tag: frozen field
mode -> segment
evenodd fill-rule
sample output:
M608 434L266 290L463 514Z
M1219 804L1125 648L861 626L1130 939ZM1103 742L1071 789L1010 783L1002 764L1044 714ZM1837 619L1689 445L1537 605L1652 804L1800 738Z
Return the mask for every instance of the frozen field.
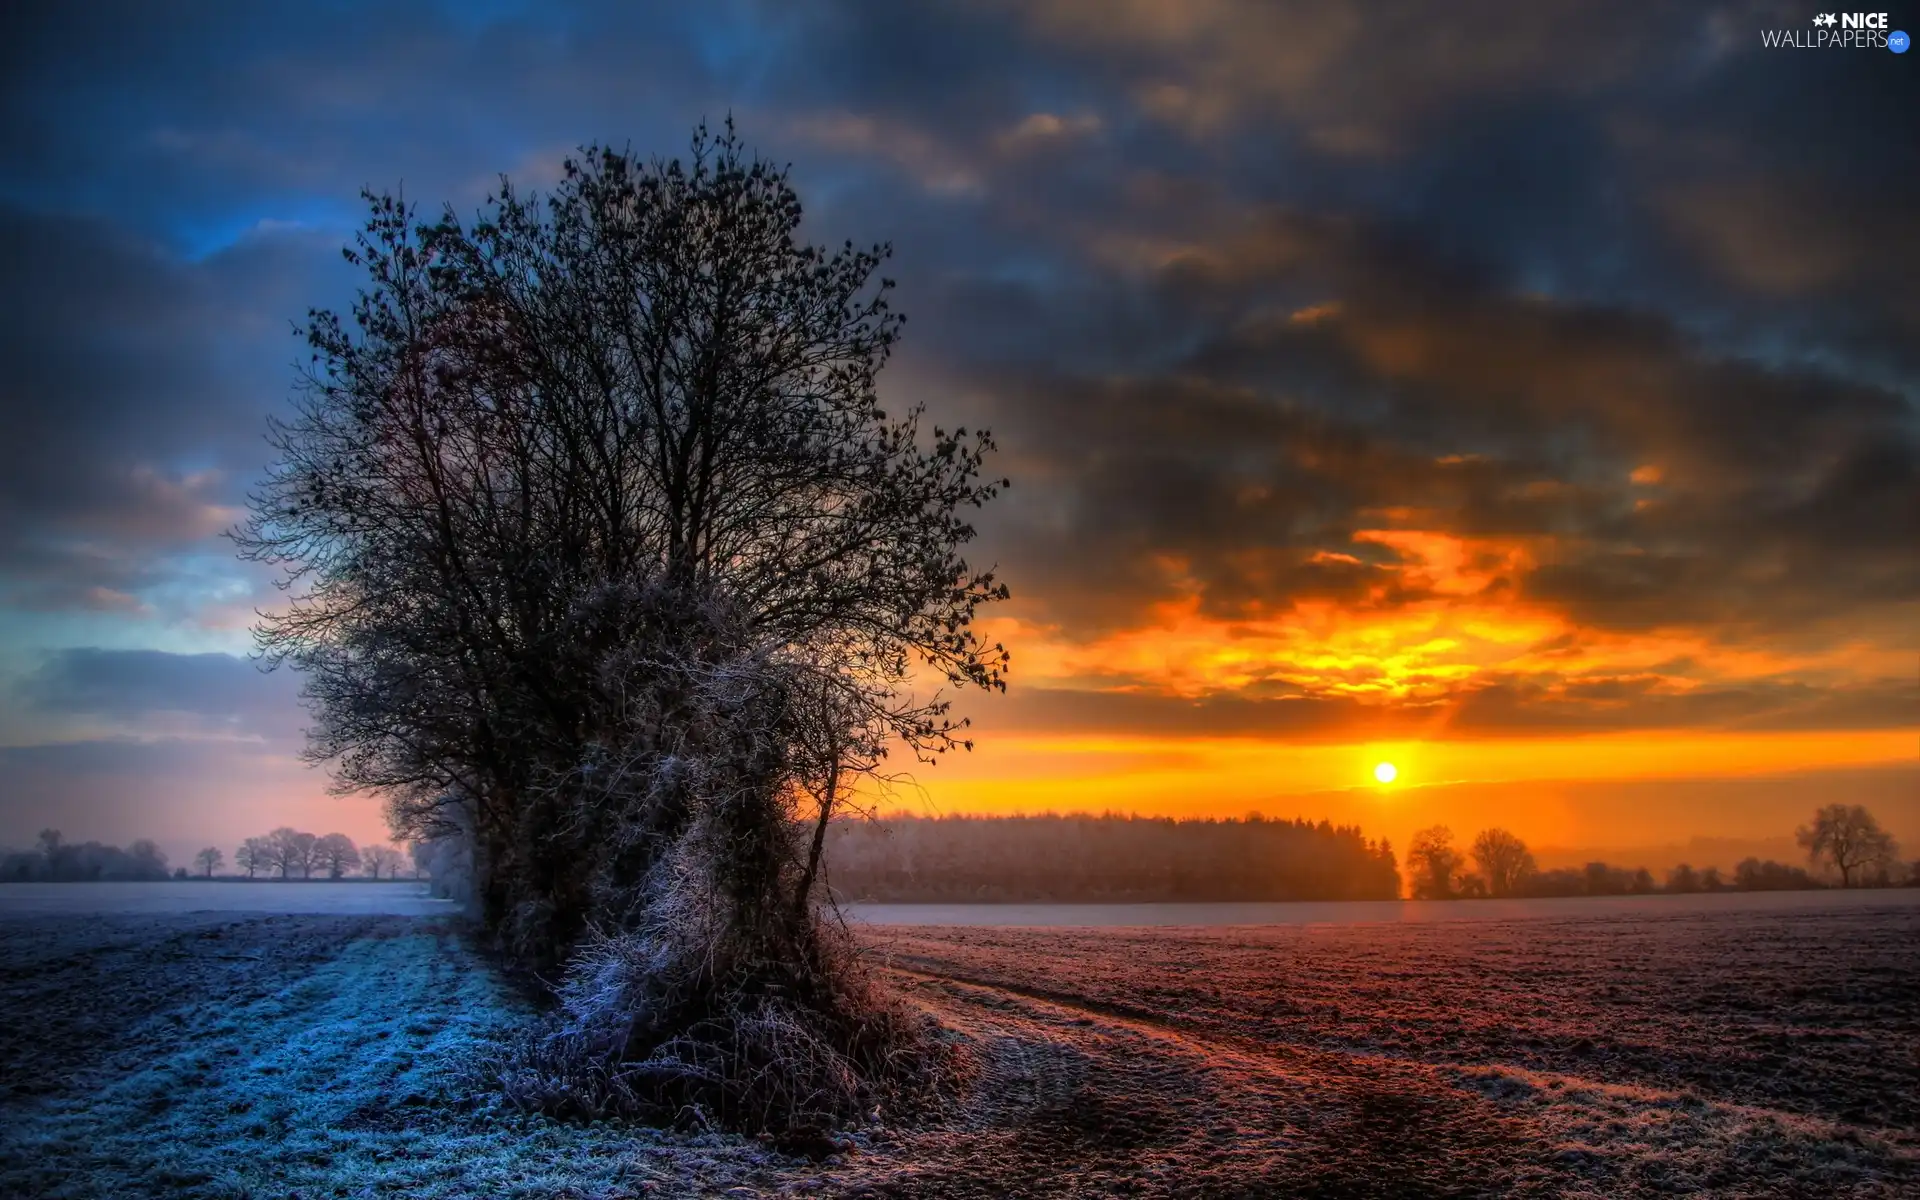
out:
M1265 903L1081 904L867 904L847 906L848 918L870 925L946 926L1071 927L1295 925L1570 920L1642 916L1653 919L1689 915L1823 911L1910 906L1920 910L1920 888L1892 890L1733 893L1456 902L1376 901ZM448 915L455 909L451 902L432 898L424 881L376 882L181 881L82 884L60 883L0 884L0 919L68 913L153 914L212 912L360 915Z
M111 883L0 883L0 919L68 913L161 914L210 911L292 914L387 915L436 915L452 911L452 903L429 897L427 884L419 881L372 882L168 881Z
M942 1119L912 1129L872 1124L845 1161L787 1160L750 1139L554 1123L498 1109L484 1088L484 1066L529 1015L448 916L250 911L31 913L12 907L0 928L0 1196L614 1197L797 1194L910 1198L1032 1196L1912 1196L1920 1182L1920 912L1910 893L1876 892L1784 905L1567 904L1500 918L1084 928L869 925L864 933L888 972L965 1040L973 1074ZM372 886L269 885L288 897L368 891Z

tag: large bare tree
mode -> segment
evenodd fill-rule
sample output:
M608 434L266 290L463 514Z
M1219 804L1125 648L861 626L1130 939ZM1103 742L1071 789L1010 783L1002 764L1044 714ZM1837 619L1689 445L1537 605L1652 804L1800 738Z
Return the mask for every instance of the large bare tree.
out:
M923 426L919 408L883 411L874 384L902 328L877 272L888 248L822 250L798 239L802 208L784 172L747 156L731 129L696 133L689 161L643 163L615 150L586 150L549 197L524 196L505 181L477 221L421 220L398 198L371 195L372 218L349 257L369 281L348 319L317 311L306 332L313 352L293 417L272 430L278 459L236 537L244 554L279 568L291 601L257 628L265 657L301 670L314 719L309 756L332 765L338 788L384 793L399 837L470 836L486 918L521 955L540 962L565 951L587 926L638 920L637 885L705 813L734 812L726 854L766 860L765 904L804 913L818 864L780 840L803 812L825 820L857 772L876 770L889 745L928 757L965 742L946 695L914 683L1002 688L1005 651L975 635L975 612L1006 591L960 554L974 532L967 515L1005 484L981 474L989 436Z
M1452 899L1458 895L1456 879L1464 863L1463 857L1453 845L1451 829L1445 826L1433 826L1416 831L1410 843L1406 860L1410 889L1413 899Z
M266 836L267 865L278 870L282 879L289 879L297 872L301 878L310 878L315 859L318 838L314 834L284 826L276 829Z
M224 853L218 847L206 847L196 853L194 860L196 867L200 868L205 878L211 878L213 871L223 864Z
M357 869L361 862L360 851L346 834L331 833L319 837L314 845L313 860L314 866L325 868L328 878L335 880L341 879L351 870Z
M1814 865L1829 867L1840 875L1841 887L1851 887L1870 869L1891 869L1897 859L1898 845L1864 806L1833 803L1817 810L1811 823L1797 829L1797 840Z
M248 837L235 852L235 864L246 872L248 879L254 878L257 870L263 869L271 871L274 864L274 855L267 839L258 837Z
M361 850L361 858L365 874L372 879L395 879L404 863L404 856L392 847L384 845L374 845Z
M1490 828L1477 835L1471 849L1474 861L1486 881L1489 894L1494 897L1507 897L1517 894L1524 881L1538 869L1528 846L1515 834L1500 828Z

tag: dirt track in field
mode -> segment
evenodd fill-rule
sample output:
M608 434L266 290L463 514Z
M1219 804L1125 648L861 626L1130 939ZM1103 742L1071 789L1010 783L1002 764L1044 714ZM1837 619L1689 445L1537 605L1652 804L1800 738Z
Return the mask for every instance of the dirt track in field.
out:
M903 1137L887 1163L872 1162L862 1183L876 1196L993 1196L1016 1185L1056 1195L1627 1195L1701 1191L1775 1196L1906 1195L1920 1188L1920 1009L1913 990L1920 967L1920 930L1912 908L1869 912L1405 926L1102 930L891 929L877 935L904 987L971 1040L980 1077L946 1129Z

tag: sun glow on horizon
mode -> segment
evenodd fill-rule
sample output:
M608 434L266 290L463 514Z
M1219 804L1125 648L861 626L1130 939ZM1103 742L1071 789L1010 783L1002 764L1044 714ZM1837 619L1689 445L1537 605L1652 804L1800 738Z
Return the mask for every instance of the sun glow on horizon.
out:
M1393 763L1384 761L1377 764L1373 769L1373 777L1378 783L1385 785L1393 783L1398 775L1398 769Z

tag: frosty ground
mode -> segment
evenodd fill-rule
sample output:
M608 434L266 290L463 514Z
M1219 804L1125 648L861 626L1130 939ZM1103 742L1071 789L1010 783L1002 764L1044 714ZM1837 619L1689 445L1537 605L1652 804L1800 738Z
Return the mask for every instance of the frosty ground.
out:
M941 1118L896 1126L887 1112L854 1133L854 1152L814 1163L728 1134L561 1124L511 1111L488 1094L486 1070L531 1011L449 915L288 912L52 912L8 904L0 890L0 1193L8 1196L599 1197L804 1194L872 1197L1426 1195L1913 1195L1920 1183L1920 910L1906 894L1784 909L1560 908L1527 919L1189 928L867 927L876 961L960 1039L972 1074Z

